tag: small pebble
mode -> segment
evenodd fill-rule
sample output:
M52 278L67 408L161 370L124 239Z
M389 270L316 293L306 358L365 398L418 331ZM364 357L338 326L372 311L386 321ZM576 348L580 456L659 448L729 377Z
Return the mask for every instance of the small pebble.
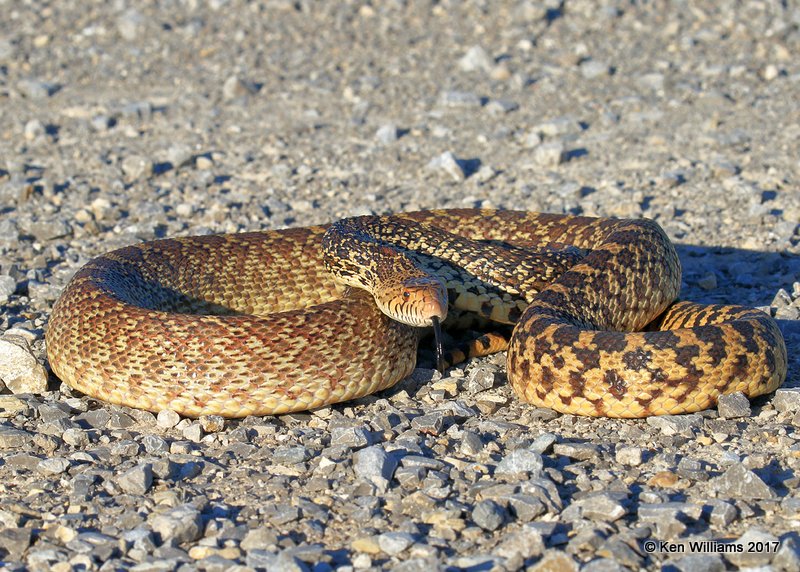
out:
M168 409L164 409L158 413L156 418L158 426L163 429L169 429L176 426L180 421L180 417L177 413L173 411Z
M497 503L491 500L484 500L477 503L472 511L471 515L474 522L483 529L489 531L497 530L505 521L507 514L505 509Z
M555 141L540 144L534 148L533 159L538 166L548 168L554 168L564 162L566 156L566 152L563 143Z

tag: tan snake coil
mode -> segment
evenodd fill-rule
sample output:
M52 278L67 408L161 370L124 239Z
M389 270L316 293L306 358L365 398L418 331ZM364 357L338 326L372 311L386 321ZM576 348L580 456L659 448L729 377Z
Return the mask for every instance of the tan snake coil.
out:
M54 307L47 332L47 353L53 371L71 387L104 401L151 410L171 409L188 416L215 414L233 417L305 410L362 396L389 387L409 374L414 367L419 330L388 319L365 292L337 285L323 267L322 241L327 226L288 230L162 240L126 247L92 260L76 274ZM456 210L409 213L388 218L356 220L387 234L374 239L382 250L390 240L400 240L400 251L428 249L452 259L444 262L407 252L416 263L437 272L455 305L516 325L508 350L508 377L516 392L526 401L565 412L595 416L632 417L693 411L713 406L721 394L740 390L751 397L775 390L786 376L786 347L775 322L761 311L735 306L702 306L685 302L672 304L680 286L680 266L674 248L658 225L652 221L603 219L506 211ZM553 253L539 251L544 267L534 278L520 252L549 244L557 245ZM415 221L459 236L452 237L432 228L429 235L396 223L401 220ZM330 254L356 258L344 233L345 246L326 244ZM590 251L585 257L561 250L566 244ZM478 277L467 276L457 265L468 266ZM655 331L637 332L654 320ZM502 261L496 270L491 265L495 256Z

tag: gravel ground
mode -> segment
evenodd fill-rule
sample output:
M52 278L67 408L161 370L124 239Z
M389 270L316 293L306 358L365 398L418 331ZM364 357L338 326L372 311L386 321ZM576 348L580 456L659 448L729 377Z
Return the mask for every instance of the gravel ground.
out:
M635 3L609 0L334 3L228 0L164 0L160 2L0 0L0 329L0 377L14 394L0 394L0 557L9 570L519 570L718 570L742 568L800 570L800 321L800 160L800 11L793 2ZM469 363L442 376L424 367L391 391L313 413L228 421L215 418L192 420L113 407L73 394L45 371L44 332L53 302L72 273L91 257L111 248L156 237L307 225L356 214L458 206L482 206L657 219L676 242L685 267L683 298L761 306L779 319L790 354L789 380L779 392L750 404L734 396L702 414L628 421L563 416L519 403L507 386L502 356Z

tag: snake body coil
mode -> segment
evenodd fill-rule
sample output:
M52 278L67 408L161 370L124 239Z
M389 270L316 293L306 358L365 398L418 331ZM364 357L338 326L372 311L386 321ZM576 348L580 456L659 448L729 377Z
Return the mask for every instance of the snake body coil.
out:
M593 416L632 417L693 411L713 406L721 394L740 390L751 397L775 390L786 376L786 349L776 323L763 312L736 306L705 306L684 302L672 304L680 286L680 266L674 248L658 225L648 220L618 220L506 211L429 211L346 221L332 226L156 241L123 248L91 261L76 274L54 307L47 333L47 353L53 371L71 387L104 401L157 411L168 408L185 415L219 414L232 417L299 411L355 398L389 387L409 374L414 366L419 330L386 317L367 293L336 283L323 267L323 242L329 266L335 266L345 282L377 289L375 300L395 286L407 299L431 285L431 273L455 307L474 311L498 322L517 323L508 350L508 378L524 400L566 412ZM405 284L386 263L396 248L422 272ZM409 305L388 295L389 311L409 312ZM425 302L428 313L446 313L433 302ZM367 254L359 253L356 242L372 245Z

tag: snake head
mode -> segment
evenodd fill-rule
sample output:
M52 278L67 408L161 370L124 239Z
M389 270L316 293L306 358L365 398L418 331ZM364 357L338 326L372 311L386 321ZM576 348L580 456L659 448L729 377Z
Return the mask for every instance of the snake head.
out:
M447 317L448 301L447 290L440 280L432 276L418 276L402 280L395 284L384 284L372 292L376 302L383 313L395 320L416 327L428 327L434 325L434 319L440 323Z

